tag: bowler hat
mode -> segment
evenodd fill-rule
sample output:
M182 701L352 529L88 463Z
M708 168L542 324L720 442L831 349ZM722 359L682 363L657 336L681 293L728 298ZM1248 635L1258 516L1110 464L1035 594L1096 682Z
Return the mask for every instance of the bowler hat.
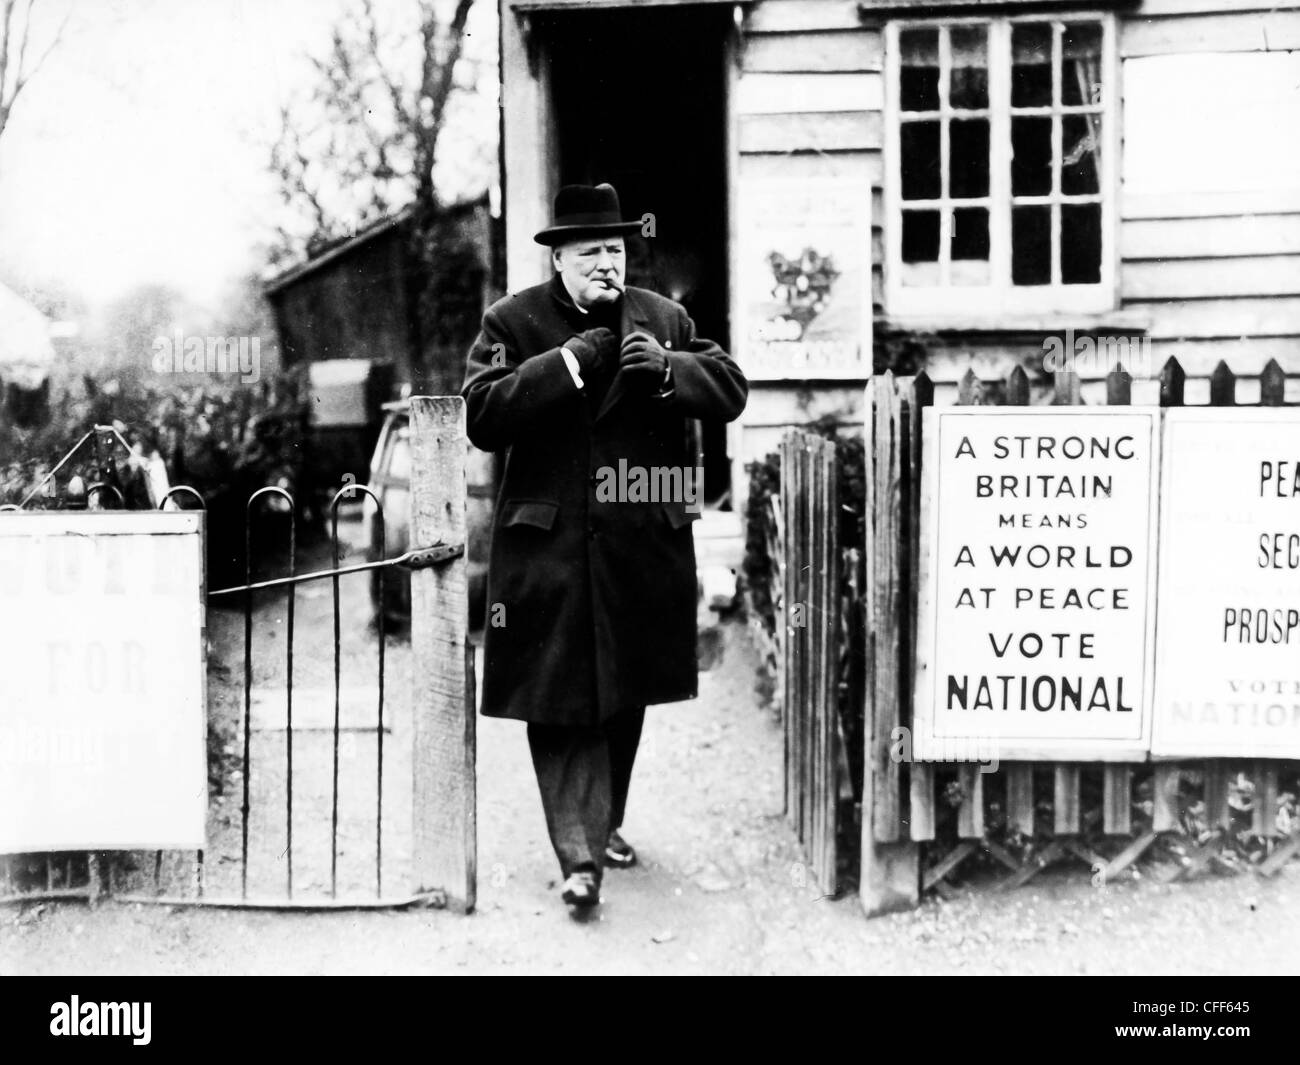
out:
M537 243L552 246L587 236L633 233L641 228L641 222L623 220L616 190L607 182L595 186L565 185L559 191L554 200L554 221L551 226L537 233L534 238Z

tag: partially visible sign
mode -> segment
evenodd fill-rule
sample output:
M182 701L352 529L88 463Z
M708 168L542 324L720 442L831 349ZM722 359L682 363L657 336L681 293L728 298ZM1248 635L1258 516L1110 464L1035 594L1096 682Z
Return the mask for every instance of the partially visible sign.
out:
M202 537L201 515L193 513L108 512L0 514L0 852L95 849L195 849L204 847L207 798Z
M1154 479L1159 411L1136 408L932 408L925 410L920 621L913 753L919 760L1144 760L1149 739L1150 617L1155 571L1156 503Z
M1300 758L1300 410L1249 409L1174 409L1167 412L1163 453L1162 520L1153 756Z
M737 355L750 380L865 379L871 375L871 259L870 198L862 183L849 175L811 174L796 176L797 161L790 160L785 177L741 173L739 201L741 324Z

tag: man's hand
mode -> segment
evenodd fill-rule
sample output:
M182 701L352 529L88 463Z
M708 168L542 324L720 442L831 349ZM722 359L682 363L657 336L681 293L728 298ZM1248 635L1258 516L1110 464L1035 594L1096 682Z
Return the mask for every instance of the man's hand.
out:
M655 338L637 330L623 340L620 355L620 366L629 382L647 392L661 392L667 384L669 364L666 351Z
M616 345L616 338L610 329L603 327L588 330L569 339L563 346L572 352L584 374L596 371L607 361L614 357Z

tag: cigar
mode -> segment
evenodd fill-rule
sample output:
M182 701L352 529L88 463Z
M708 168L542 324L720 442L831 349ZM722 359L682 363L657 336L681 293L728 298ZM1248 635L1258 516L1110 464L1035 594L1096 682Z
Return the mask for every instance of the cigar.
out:
M623 286L614 278L603 278L599 280L603 283L619 292L621 295L625 291Z

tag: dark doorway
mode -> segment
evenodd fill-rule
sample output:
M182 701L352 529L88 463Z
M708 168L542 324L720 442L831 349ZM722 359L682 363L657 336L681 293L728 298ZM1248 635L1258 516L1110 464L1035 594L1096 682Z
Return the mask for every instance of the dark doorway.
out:
M654 215L655 237L628 239L628 281L677 300L686 307L701 334L729 349L726 133L726 39L732 24L729 5L690 8L617 9L556 16L551 26L549 54L560 184L609 182L617 188L625 218ZM704 426L705 502L727 506L730 473L724 425Z

